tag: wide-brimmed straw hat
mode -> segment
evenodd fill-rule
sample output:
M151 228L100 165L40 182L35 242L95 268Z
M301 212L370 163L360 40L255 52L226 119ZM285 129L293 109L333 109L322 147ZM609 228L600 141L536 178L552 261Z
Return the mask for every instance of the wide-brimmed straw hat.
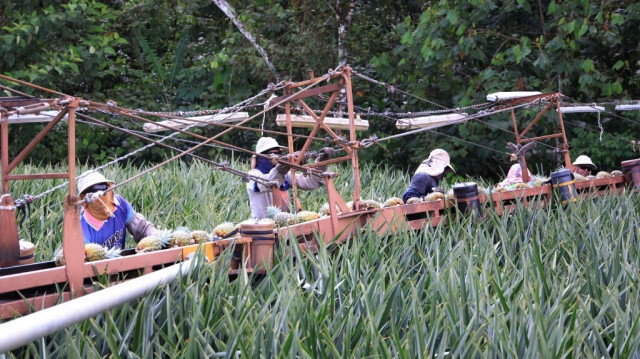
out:
M442 174L447 168L454 172L456 171L453 168L450 163L450 156L445 150L441 149L434 149L430 154L428 158L422 162L416 171L416 173L426 173L431 176L438 176Z
M110 180L106 179L101 173L97 172L86 174L88 172L84 172L78 179L77 184L78 194L82 194L83 191L92 186L96 184L102 183L115 184L115 182Z
M572 164L575 166L584 166L589 168L593 170L597 170L597 167L588 156L584 155L579 155L576 159Z
M256 145L255 152L259 154L261 154L275 148L286 149L286 147L280 146L277 141L273 138L269 137L261 137L258 141Z

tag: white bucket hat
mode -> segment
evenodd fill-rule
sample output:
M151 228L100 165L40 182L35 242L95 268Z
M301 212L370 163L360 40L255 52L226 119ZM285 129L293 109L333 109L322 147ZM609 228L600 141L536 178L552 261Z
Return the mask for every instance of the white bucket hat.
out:
M101 174L99 172L95 172L87 174L89 172L85 172L79 177L77 184L78 194L81 194L85 190L90 187L96 184L103 183L115 184L115 182L107 179Z
M255 152L259 154L261 154L275 148L285 149L285 147L279 145L277 141L273 138L269 137L261 137L258 141L256 145Z
M426 173L431 176L439 176L448 168L455 172L453 168L450 164L450 156L445 150L441 149L434 149L430 154L428 158L422 162L416 171L416 173Z
M588 156L584 155L579 155L576 159L572 164L575 166L585 166L589 167L593 170L597 170L597 167Z

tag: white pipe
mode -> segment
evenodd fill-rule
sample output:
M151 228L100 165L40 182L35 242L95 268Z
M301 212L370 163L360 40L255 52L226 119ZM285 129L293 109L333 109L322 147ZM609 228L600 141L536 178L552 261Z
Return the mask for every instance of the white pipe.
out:
M559 110L562 114L575 113L583 113L604 112L605 110L606 109L602 106L591 105L593 106L572 106L560 107Z
M180 274L185 275L193 264L194 260L188 260L169 267L84 296L13 320L0 325L0 353L8 352L82 321L147 294L157 287L171 282Z
M616 111L623 111L640 110L640 103L636 104L634 104L618 105L615 108Z

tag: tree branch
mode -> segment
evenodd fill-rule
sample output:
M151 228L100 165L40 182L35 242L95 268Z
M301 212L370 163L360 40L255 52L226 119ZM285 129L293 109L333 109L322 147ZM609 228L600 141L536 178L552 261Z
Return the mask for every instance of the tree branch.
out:
M260 46L255 38L245 27L243 23L239 20L238 16L232 6L225 0L212 0L221 10L228 17L229 17L241 33L247 38L260 54L275 77L277 81L280 81L280 76L277 71L274 65L270 61L268 55L264 49Z

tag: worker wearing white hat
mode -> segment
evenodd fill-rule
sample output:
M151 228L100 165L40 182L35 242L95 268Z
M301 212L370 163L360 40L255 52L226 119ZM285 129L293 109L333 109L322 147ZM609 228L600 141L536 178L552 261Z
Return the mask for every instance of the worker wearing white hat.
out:
M585 177L591 174L592 172L597 170L597 167L587 155L581 155L576 158L576 160L572 163L573 167L573 173L576 173Z
M155 233L155 227L140 214L135 212L130 203L112 191L104 192L116 183L107 179L101 174L97 172L86 172L78 178L77 186L80 200L84 200L81 216L81 224L85 243L96 243L108 248L116 247L123 250L126 242L126 229L130 232L136 242L145 237Z
M247 184L247 190L249 197L252 214L254 218L260 219L264 218L266 208L274 203L273 196L276 195L281 197L284 206L281 210L289 210L289 198L288 191L291 186L291 177L289 171L289 166L282 164L274 165L269 159L255 155L252 159L252 169L247 173L252 176L260 178L268 182L276 182L279 186L274 192L271 187L265 185L254 180L250 180ZM280 146L276 140L270 137L261 137L256 144L255 152L259 154L272 155L282 155L284 147ZM296 173L296 182L299 189L306 190L312 190L324 185L324 179L301 173ZM326 147L321 150L316 162L326 161L334 156L334 151L331 147ZM318 171L326 171L326 166L317 167Z
M428 158L421 163L413 177L410 185L403 196L403 200L405 203L411 198L420 198L434 191L447 171L455 172L450 163L450 156L444 149L434 149L430 154Z

